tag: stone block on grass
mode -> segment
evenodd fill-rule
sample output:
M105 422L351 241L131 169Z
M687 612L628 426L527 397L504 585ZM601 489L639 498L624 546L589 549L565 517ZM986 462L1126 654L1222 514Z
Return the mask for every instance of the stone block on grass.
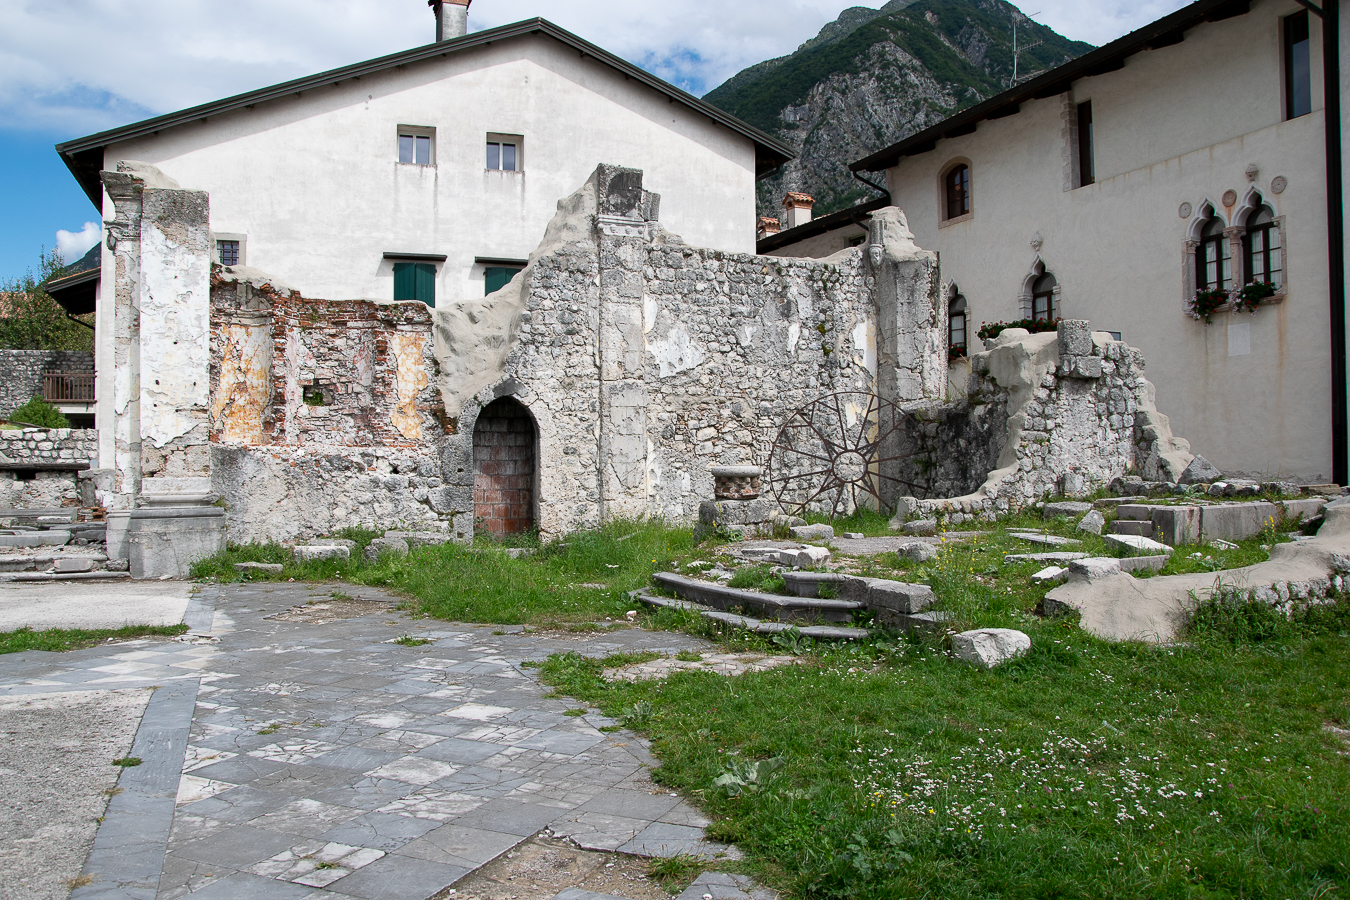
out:
M1105 519L1101 512L1095 509L1090 509L1077 524L1076 529L1079 532L1097 535L1100 535L1105 527Z
M278 575L282 573L284 569L283 564L274 564L254 562L234 563L234 569L243 574L273 574Z
M1155 507L1152 512L1153 538L1173 547L1199 543L1201 539L1201 507L1183 506L1170 506L1168 507Z
M789 531L792 538L799 541L831 541L835 536L834 529L830 525L819 524L815 525L806 525L790 527Z
M1111 534L1104 537L1106 541L1111 544L1125 549L1136 555L1150 555L1169 554L1173 553L1173 548L1147 537L1127 534Z
M848 576L840 584L840 598L862 603L875 610L887 610L894 613L910 615L920 613L929 609L935 601L935 595L928 585L907 583L884 579Z
M1031 576L1032 583L1040 585L1061 583L1067 579L1068 573L1068 569L1063 567L1055 566L1049 566L1039 571Z
M828 549L820 547L806 547L798 549L785 549L779 551L779 560L782 565L804 568L817 568L829 560L832 554Z
M1058 501L1046 503L1043 512L1044 519L1054 519L1060 517L1072 518L1086 513L1093 508L1091 503L1078 501Z
M1203 507L1201 514L1201 529L1203 540L1210 542L1217 540L1238 541L1260 534L1272 518L1278 524L1280 511L1276 504L1268 502L1252 502Z
M921 563L930 561L936 558L938 554L936 547L929 543L921 541L916 541L900 545L897 549L897 554L908 560Z
M1030 637L1022 632L1010 629L989 628L963 632L952 637L953 652L958 659L984 669L990 669L1021 656L1030 651L1032 644Z
M409 553L409 540L399 537L383 537L372 540L367 546L364 552L365 561L369 563L377 562L381 554L386 553L405 558Z
M902 528L903 533L910 536L936 536L938 524L936 519L928 518L905 523Z
M315 561L336 560L350 560L351 548L337 545L313 545L311 546L295 546L293 553L296 561L302 563Z
M1089 582L1106 578L1122 573L1121 561L1115 558L1101 557L1091 557L1085 559L1070 561L1068 580Z

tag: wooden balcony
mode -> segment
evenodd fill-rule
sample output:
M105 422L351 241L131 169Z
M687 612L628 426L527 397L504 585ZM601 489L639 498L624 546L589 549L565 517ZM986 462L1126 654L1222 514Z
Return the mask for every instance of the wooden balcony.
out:
M43 375L43 399L50 403L91 403L95 401L95 375L91 372L80 372L78 373L47 373Z

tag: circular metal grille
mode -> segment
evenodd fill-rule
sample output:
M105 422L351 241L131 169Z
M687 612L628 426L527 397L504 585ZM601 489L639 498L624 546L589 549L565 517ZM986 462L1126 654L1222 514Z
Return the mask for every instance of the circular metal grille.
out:
M891 510L902 495L923 496L923 488L903 478L910 452L910 416L892 403L865 392L843 392L820 397L793 413L782 426L773 444L768 465L768 491L785 511L799 516L808 511L843 517L862 507Z

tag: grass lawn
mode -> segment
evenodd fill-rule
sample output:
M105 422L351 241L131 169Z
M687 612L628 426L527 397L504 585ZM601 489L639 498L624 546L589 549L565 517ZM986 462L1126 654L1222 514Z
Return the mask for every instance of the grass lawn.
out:
M187 632L187 625L171 626L129 626L117 629L82 630L78 629L55 629L36 631L26 628L8 632L0 632L0 655L33 650L44 651L68 651L86 648L108 640L128 640L146 637L173 637Z

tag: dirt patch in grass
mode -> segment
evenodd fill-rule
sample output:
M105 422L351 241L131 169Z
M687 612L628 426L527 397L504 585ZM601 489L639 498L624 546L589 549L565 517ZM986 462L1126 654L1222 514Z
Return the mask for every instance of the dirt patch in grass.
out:
M541 833L463 879L451 889L438 894L436 900L549 900L562 891L572 888L634 900L668 900L669 896L649 873L649 863L639 858L620 854L580 850L569 842Z
M297 606L267 618L273 620L314 624L323 624L372 614L387 613L392 609L390 603L356 598L320 600L303 606Z

